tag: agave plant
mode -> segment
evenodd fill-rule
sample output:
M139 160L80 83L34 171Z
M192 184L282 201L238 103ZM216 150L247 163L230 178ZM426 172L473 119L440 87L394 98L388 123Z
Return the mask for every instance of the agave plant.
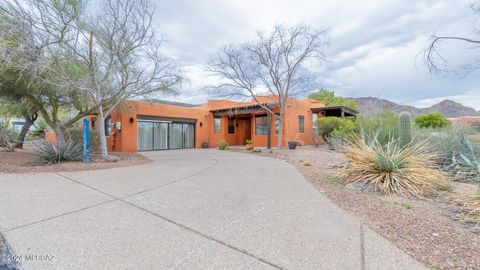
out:
M34 151L40 162L50 164L63 162L68 161L78 161L82 160L83 148L81 144L72 140L67 140L62 146L58 146L54 143L47 140L44 140L37 145L34 149Z
M365 137L356 137L346 151L349 161L347 166L341 175L347 182L361 182L367 184L369 189L382 192L388 194L396 194L404 196L424 197L434 195L438 187L446 185L444 173L438 170L435 161L438 155L431 151L427 141L418 142L414 142L402 147L398 141L394 139L390 139L388 143L384 145L374 138L368 142Z
M473 181L479 183L480 183L480 161L477 157L477 150L468 137L468 136L464 135L463 141L467 147L469 154L463 153L459 153L457 157L453 156L452 160L452 164L451 166L456 178L457 179Z

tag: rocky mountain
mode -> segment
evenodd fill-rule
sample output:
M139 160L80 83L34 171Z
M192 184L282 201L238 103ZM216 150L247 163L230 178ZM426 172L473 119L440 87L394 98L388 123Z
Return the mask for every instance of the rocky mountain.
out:
M444 114L448 117L471 116L476 116L480 115L480 112L470 107L461 104L451 100L444 100L436 104L426 108L418 108L411 106L405 105L401 105L394 102L388 100L371 97L363 97L359 98L352 98L356 101L360 113L367 115L379 112L388 109L393 111L399 113L403 111L407 111L414 115L425 114L436 112L440 112Z

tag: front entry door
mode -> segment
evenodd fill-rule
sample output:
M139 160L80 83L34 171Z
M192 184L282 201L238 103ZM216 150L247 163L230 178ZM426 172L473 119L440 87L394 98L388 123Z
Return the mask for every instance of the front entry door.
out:
M244 141L248 140L251 140L251 120L249 119L244 119L243 122L243 127L244 137L243 144L247 143Z

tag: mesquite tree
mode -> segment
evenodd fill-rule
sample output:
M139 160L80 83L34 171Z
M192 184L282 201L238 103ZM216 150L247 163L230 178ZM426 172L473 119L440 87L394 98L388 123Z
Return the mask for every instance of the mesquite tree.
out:
M38 112L55 133L58 147L64 144L67 129L84 116L93 112L92 108L85 103L85 99L71 85L67 78L59 75L65 73L76 74L76 65L69 57L65 55L60 44L64 41L67 30L65 26L67 18L62 14L69 14L69 18L78 18L79 12L75 5L74 1L47 1L2 1L0 5L0 84L1 96L6 97L6 102L11 102L12 98L26 104L33 117ZM60 120L60 113L65 113L66 119Z
M57 1L53 0L27 0L10 4L5 9L24 25L29 25L32 30L34 39L39 40L37 48L48 55L48 60L41 68L39 79L52 86L70 89L69 94L73 93L87 106L82 112L98 113L98 128L102 157L106 158L108 154L105 133L105 120L114 108L127 98L146 97L155 93L173 91L173 87L182 79L170 59L162 54L163 41L152 28L154 9L147 0L105 0L97 3L101 8L95 9L82 0ZM94 14L92 10L100 10Z
M280 122L278 137L278 147L282 147L283 135L283 121L288 98L294 96L311 91L317 87L306 66L315 60L321 62L325 61L324 49L328 42L326 31L315 31L304 24L293 26L279 25L274 27L273 31L268 34L258 32L257 40L237 46L228 45L220 49L210 62L207 68L213 75L219 77L222 83L213 88L224 96L250 98L257 102L262 108L276 117ZM274 103L279 110L278 116L266 105L257 98L262 95L268 95L272 98L269 102Z

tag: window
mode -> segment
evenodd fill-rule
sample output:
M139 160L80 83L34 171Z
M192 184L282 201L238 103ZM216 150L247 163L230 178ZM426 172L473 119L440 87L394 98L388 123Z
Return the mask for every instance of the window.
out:
M217 134L221 133L221 117L214 117L214 133Z
M256 135L266 135L267 133L267 116L256 116L255 119L255 131Z
M107 136L111 135L112 127L111 117L107 117L105 120L105 135Z
M228 122L228 134L234 134L235 132L235 119L230 119L229 117Z
M301 116L300 114L299 119L299 133L304 133L304 116Z
M318 118L318 114L314 113L312 115L312 134L317 134L318 132L318 124L317 122Z
M276 117L275 118L275 134L279 134L280 126L280 119ZM279 115L277 114L276 114L277 116Z

